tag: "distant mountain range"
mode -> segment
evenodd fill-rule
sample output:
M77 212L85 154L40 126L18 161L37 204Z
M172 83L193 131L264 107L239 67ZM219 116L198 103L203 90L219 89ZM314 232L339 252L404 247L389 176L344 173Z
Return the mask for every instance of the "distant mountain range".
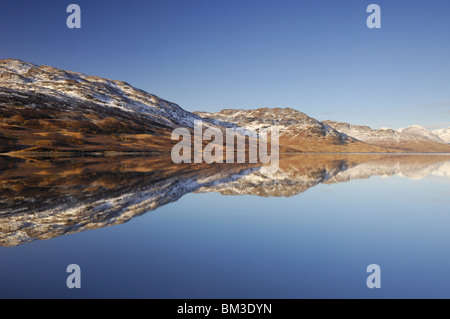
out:
M202 120L205 126L215 127L223 131L229 127L251 130L277 125L280 129L280 152L450 152L450 128L432 131L416 125L400 130L378 129L330 121L321 122L293 109L287 108L263 108L255 110L224 110L218 113L188 112L176 104L135 88L125 82L107 79L11 59L0 60L0 152L18 154L52 152L106 153L111 152L153 152L168 153L176 142L170 139L174 127L185 127L192 131L195 120Z
M395 130L389 128L373 129L367 126L353 125L346 123L331 121L325 121L323 122L342 133L369 144L390 148L400 149L409 152L448 152L448 138L445 137L445 130L439 131L431 131L419 125L413 125L406 128Z

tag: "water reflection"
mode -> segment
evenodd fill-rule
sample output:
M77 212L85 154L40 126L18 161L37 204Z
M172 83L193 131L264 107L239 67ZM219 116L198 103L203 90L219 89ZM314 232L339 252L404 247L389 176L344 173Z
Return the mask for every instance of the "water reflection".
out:
M267 167L263 167L242 177L237 180L212 186L204 186L196 192L219 192L224 195L255 195L269 197L289 197L303 192L320 183L330 184L350 181L356 179L368 178L375 175L386 177L394 175L402 176L411 179L421 179L431 175L450 177L450 155L397 155L375 154L298 154L280 158L280 169L274 173Z
M280 159L280 169L275 172L264 166L219 164L208 165L192 164L173 165L169 157L58 158L54 159L15 159L7 157L0 157L0 246L14 246L30 242L37 239L47 239L59 236L123 223L137 216L178 199L185 194L193 192L219 192L224 195L291 196L301 193L320 183L338 183L369 177L374 175L383 176L399 175L414 179L420 179L430 175L450 177L450 155L325 154L283 155Z

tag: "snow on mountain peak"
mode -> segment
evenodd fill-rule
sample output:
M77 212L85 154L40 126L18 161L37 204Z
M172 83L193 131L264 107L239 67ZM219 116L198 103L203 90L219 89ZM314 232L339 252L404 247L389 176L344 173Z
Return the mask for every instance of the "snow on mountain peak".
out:
M206 120L214 119L220 121L223 125L227 123L232 123L249 130L255 131L264 128L269 128L274 126L278 127L279 131L281 135L290 135L294 136L298 135L302 132L310 132L314 135L319 135L329 137L336 139L342 139L341 135L337 131L297 110L290 108L261 108L252 110L232 109L226 109L217 113L201 112L193 112Z
M13 72L17 73L21 75L29 71L29 69L38 67L37 65L19 60L15 59L3 59L5 60L0 60L0 70L2 73L5 72Z
M162 99L154 95L133 87L126 82L107 79L59 69L48 66L40 66L30 63L12 59L0 60L0 88L4 88L18 92L30 92L43 95L63 101L76 101L94 103L103 107L114 108L140 116L149 116L166 125L173 126L193 126L193 121L198 117L184 110L176 104Z
M450 144L450 127L447 128L434 130L432 132L436 135L440 137L443 141L449 144Z
M353 125L341 122L326 121L324 122L340 132L363 142L374 145L392 147L400 149L405 149L409 151L422 152L440 152L450 150L443 140L438 135L419 125L413 125L406 128L395 130L383 127L379 129L372 129L366 126Z
M446 143L440 137L424 127L419 125L412 125L405 128L402 128L397 130L398 132L407 134L419 137L421 138L425 138L439 143Z

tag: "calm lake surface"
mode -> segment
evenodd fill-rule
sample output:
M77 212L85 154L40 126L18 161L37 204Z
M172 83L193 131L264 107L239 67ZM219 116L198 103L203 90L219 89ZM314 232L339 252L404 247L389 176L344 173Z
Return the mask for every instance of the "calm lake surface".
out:
M259 166L222 164L208 165L170 165L170 158L131 158L14 159L7 157L0 158L0 298L322 298L450 298L450 155L334 154L301 154L282 157L278 172ZM366 267L377 263L381 268L381 289L368 289ZM68 264L78 264L81 268L81 289L67 289Z

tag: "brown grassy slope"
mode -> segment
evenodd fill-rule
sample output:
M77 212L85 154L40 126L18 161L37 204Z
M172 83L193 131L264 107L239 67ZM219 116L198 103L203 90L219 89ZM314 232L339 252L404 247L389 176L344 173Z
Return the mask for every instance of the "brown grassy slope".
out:
M372 145L352 139L340 144L334 142L326 139L314 138L305 138L299 137L291 138L282 136L280 139L281 150L288 149L292 151L327 153L397 153L402 152L402 150L391 148Z
M88 134L77 130L59 129L54 129L50 131L22 126L15 126L0 124L1 137L4 141L0 150L0 152L16 152L20 153L39 152L104 152L108 151L127 152L159 152L170 151L170 132L166 130L161 130L158 135L153 134Z
M20 97L8 96L9 97L0 96L0 152L73 152L136 151L168 151L171 147L170 136L172 129L157 122L131 115L125 112L111 108L107 113L93 104L81 104L77 108L60 107L58 101L42 96L25 95ZM38 107L26 107L22 105L33 103Z
M410 141L412 142L394 143L383 143L371 144L377 146L390 148L394 148L400 150L401 152L414 153L414 152L421 153L450 153L450 145L448 144L439 143L432 141Z

